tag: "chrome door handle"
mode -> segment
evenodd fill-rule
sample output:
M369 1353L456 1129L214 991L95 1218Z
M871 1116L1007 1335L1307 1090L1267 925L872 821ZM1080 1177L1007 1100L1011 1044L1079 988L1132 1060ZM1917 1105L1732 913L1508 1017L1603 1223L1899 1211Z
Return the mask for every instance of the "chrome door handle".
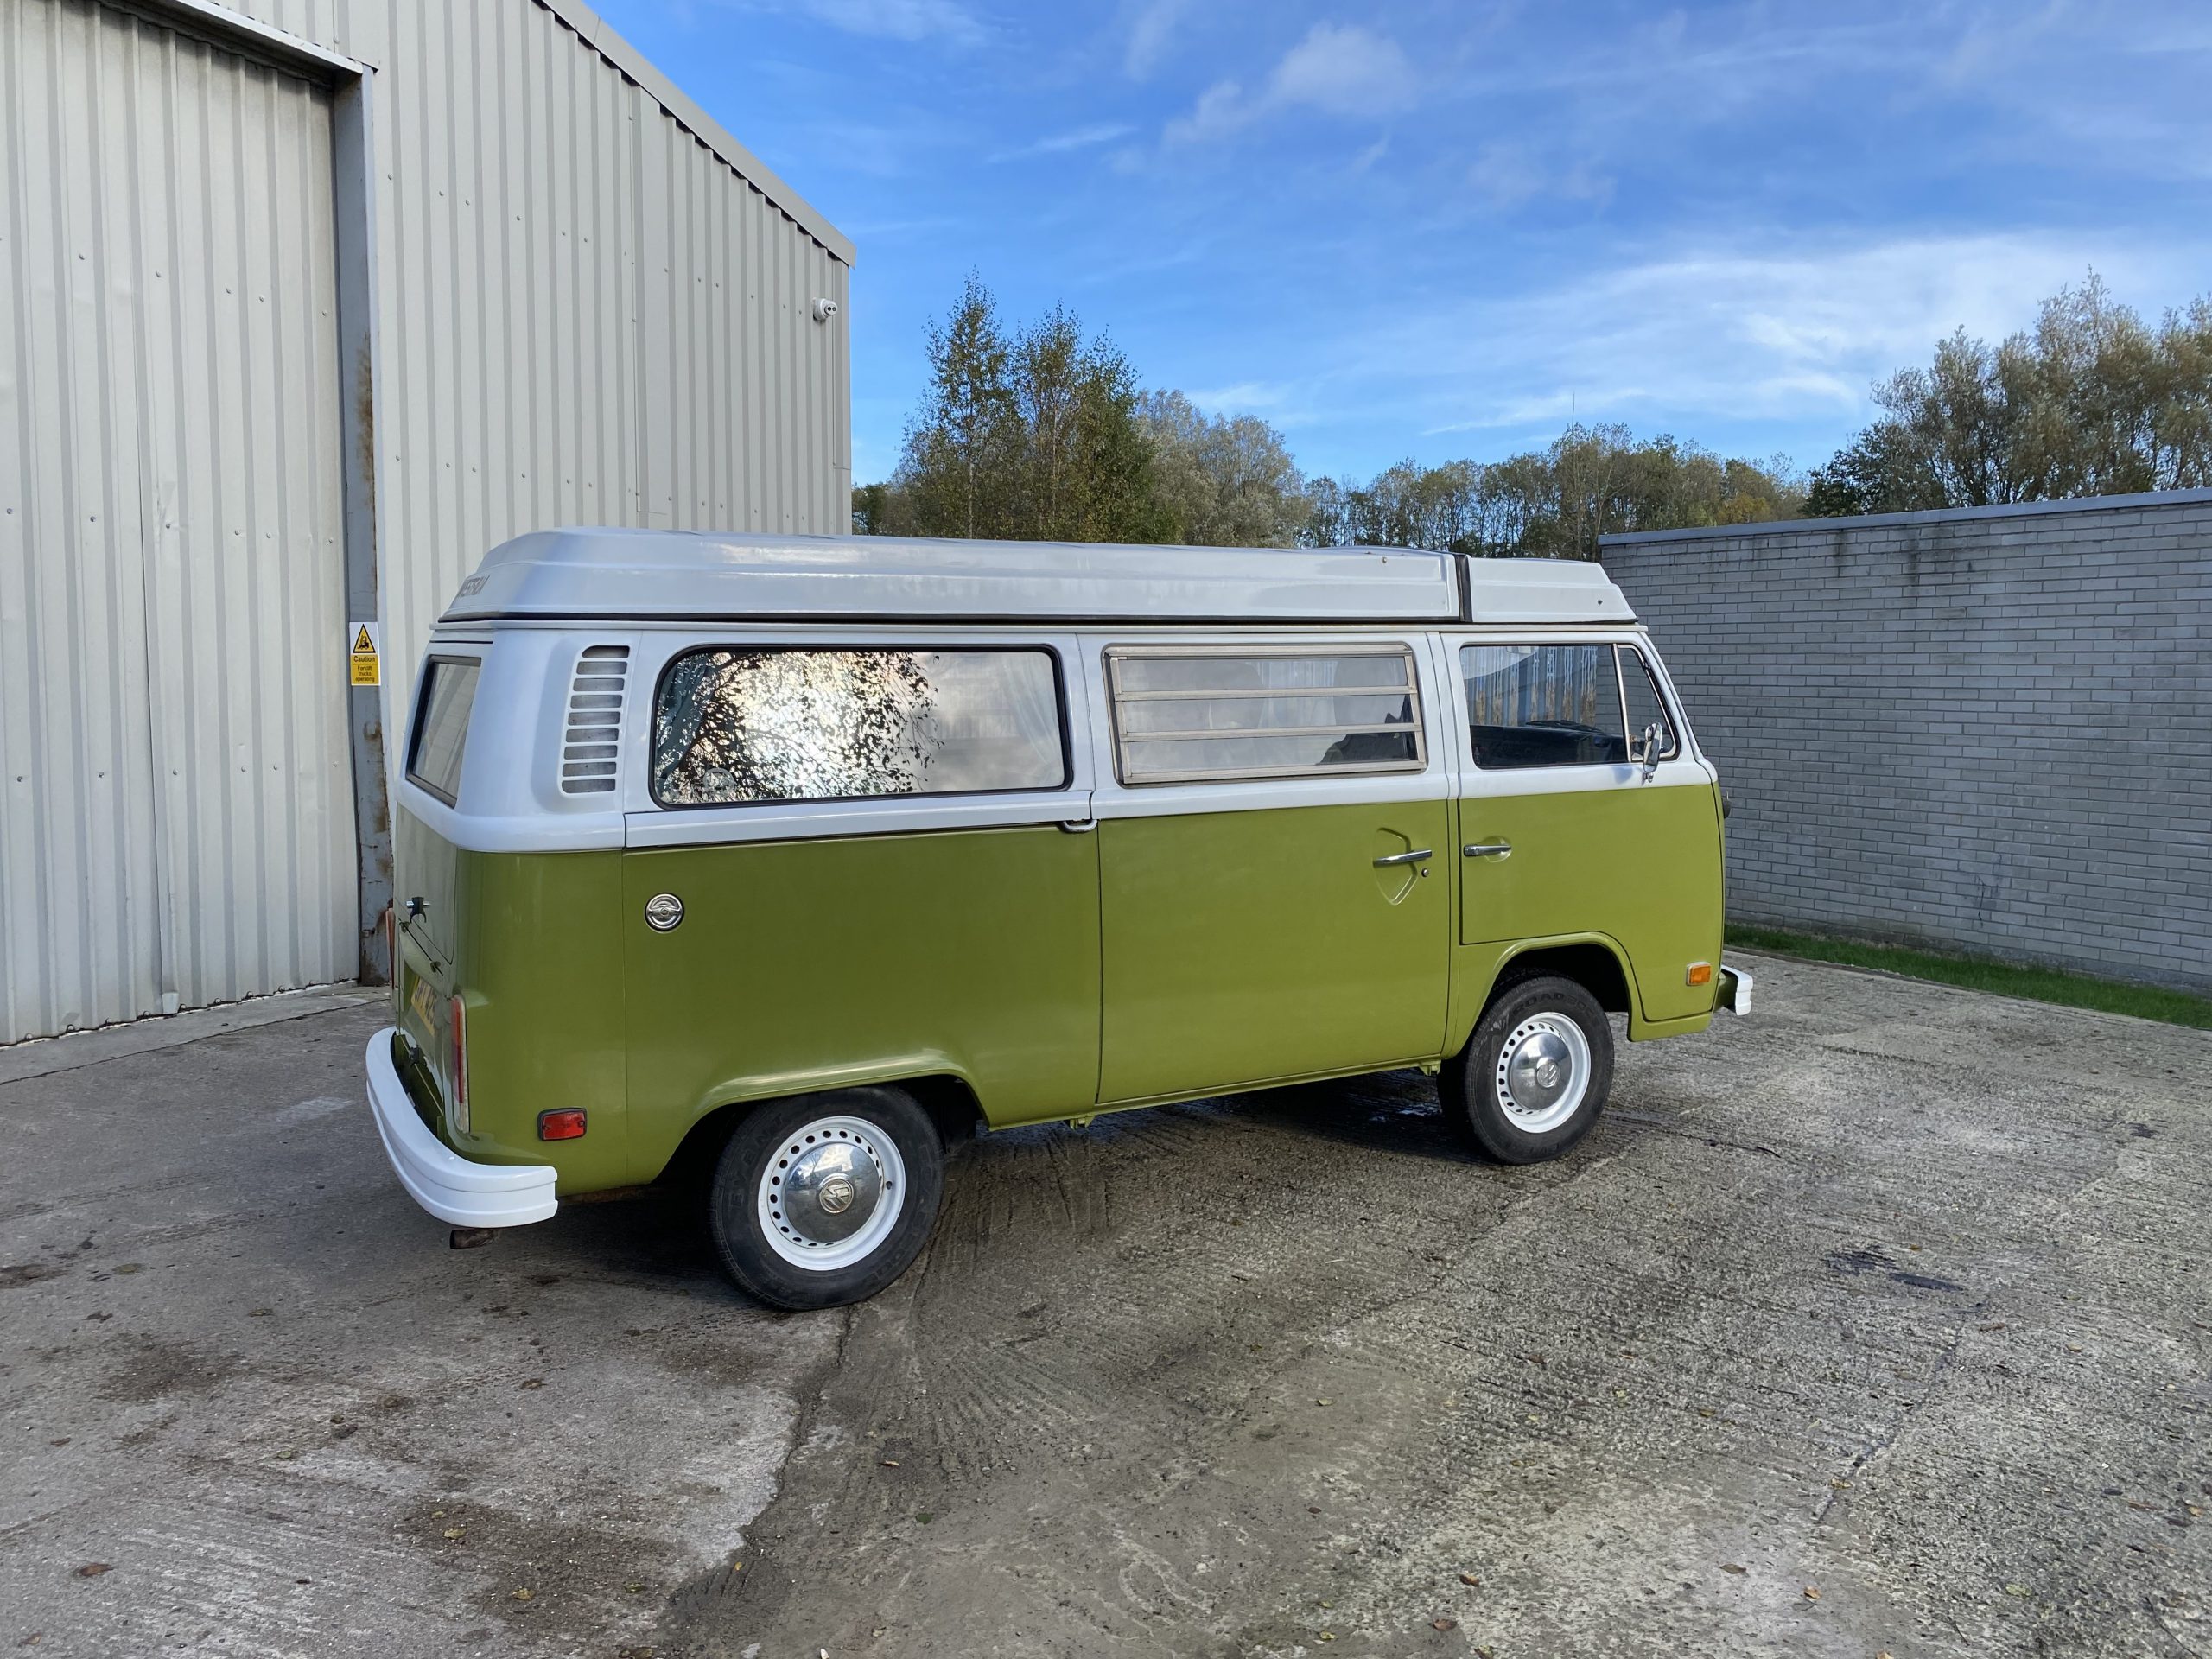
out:
M1432 857L1432 849L1420 849L1402 853L1378 857L1374 861L1376 867L1380 868L1418 864Z
M1463 849L1463 855L1469 857L1503 857L1510 855L1512 843L1506 842L1466 844Z

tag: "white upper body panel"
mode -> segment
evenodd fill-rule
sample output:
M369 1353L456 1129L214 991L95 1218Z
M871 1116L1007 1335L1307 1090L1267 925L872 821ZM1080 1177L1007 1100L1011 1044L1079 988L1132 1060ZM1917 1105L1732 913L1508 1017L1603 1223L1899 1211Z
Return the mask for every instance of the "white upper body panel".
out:
M1177 548L854 537L724 536L627 530L556 530L518 537L488 554L442 620L429 653L477 664L480 671L456 795L449 804L402 776L401 803L455 845L488 851L552 850L966 827L1324 802L1338 795L1444 796L1458 770L1450 683L1457 671L1435 642L1467 628L1512 628L1514 639L1640 639L1629 605L1599 566L1574 561L1478 559L1418 550ZM655 691L668 664L690 649L741 642L753 646L1041 646L1058 661L1071 770L1064 788L990 796L924 796L668 810L648 789ZM1124 787L1115 779L1100 653L1116 644L1292 645L1344 639L1348 630L1365 644L1401 643L1419 655L1430 763L1417 773ZM583 785L563 772L566 758L604 755L611 779Z
M580 527L534 532L493 549L461 587L442 621L557 620L622 624L710 620L859 622L1139 620L1162 624L1519 623L1624 625L1634 620L1629 604L1599 565L1579 561L1463 558L1453 554L1396 548L1259 549L943 540L880 537L778 537Z
M1645 653L1684 744L1655 782L1710 782L1717 774L1696 747L1677 696L1643 630L1527 623L1477 627L1253 628L1116 626L1110 629L964 624L670 623L639 627L539 623L441 627L429 655L478 664L480 672L455 799L448 804L403 774L398 803L455 846L484 852L543 852L947 830L1318 804L1373 798L1425 799L1458 793L1551 793L1624 784L1634 766L1579 766L1479 773L1465 755L1467 716L1457 648L1479 642L1629 643ZM1069 766L1064 786L1013 792L669 808L654 798L650 782L657 687L671 663L694 649L739 644L757 647L1035 647L1058 660ZM1111 709L1103 671L1104 654L1118 646L1199 645L1224 650L1322 647L1346 643L1405 645L1415 652L1428 763L1417 772L1125 785L1116 778ZM619 754L613 782L577 793L563 777L573 702L588 653L620 652L626 666L612 741Z

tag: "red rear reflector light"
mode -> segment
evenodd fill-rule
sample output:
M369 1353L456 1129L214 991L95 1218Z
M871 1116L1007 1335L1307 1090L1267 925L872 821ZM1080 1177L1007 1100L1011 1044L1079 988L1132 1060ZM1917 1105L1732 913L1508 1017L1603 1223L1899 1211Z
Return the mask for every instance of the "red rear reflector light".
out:
M550 1110L541 1113L538 1117L538 1133L540 1140L551 1141L583 1137L587 1129L587 1112L582 1109Z

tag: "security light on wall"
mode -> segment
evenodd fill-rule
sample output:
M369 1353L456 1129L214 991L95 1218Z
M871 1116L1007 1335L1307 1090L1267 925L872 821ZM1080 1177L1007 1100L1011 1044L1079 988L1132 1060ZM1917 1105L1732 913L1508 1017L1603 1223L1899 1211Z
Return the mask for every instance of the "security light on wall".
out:
M819 323L826 323L835 317L840 310L838 302L828 297L819 297L813 302L811 312L814 320Z

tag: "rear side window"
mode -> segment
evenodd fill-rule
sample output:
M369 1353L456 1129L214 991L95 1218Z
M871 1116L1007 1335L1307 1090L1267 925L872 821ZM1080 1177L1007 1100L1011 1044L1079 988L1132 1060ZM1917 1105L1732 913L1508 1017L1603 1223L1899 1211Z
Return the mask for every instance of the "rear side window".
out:
M433 656L427 667L410 741L406 776L446 805L455 804L471 710L480 670L480 658Z
M1373 650L1283 651L1112 648L1106 654L1116 730L1117 775L1127 785L1421 770L1426 763L1418 685L1410 650L1394 645Z
M663 677L655 703L652 794L661 805L676 807L1061 789L1069 779L1056 658L1042 649L805 649L709 647L679 656Z
M1464 645L1461 658L1468 703L1473 760L1483 769L1499 769L1623 763L1629 759L1620 687L1613 647L1608 645Z

